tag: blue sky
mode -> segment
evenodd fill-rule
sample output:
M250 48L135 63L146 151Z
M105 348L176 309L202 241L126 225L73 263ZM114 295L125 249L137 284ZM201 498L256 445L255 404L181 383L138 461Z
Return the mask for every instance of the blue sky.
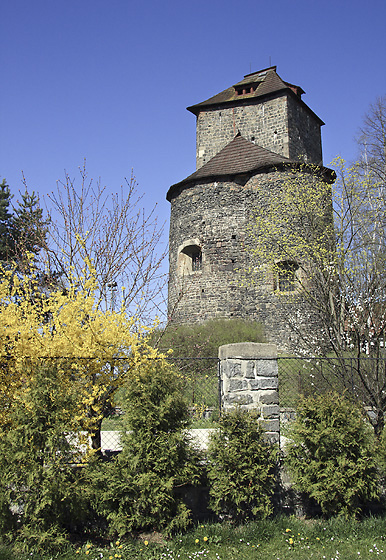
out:
M1 77L0 100L0 181L5 176L14 194L22 188L22 170L30 189L37 191L42 199L56 188L56 180L64 178L64 169L74 178L85 157L90 177L99 178L114 193L133 169L147 207L157 203L160 220L169 220L169 205L164 198L168 187L195 171L195 117L184 109L209 97L242 79L245 74L275 64L282 79L301 86L307 92L302 98L326 123L322 130L325 165L337 154L352 160L357 153L353 138L370 103L386 92L386 2L382 0L357 1L247 0L240 2L225 0L168 1L94 0L1 0L0 5L0 57Z

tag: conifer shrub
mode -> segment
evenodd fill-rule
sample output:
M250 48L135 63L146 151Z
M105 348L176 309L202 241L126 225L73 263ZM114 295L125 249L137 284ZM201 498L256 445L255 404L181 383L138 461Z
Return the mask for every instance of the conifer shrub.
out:
M288 428L286 435L289 439L286 449L285 463L292 478L295 488L313 498L320 506L323 513L329 516L338 515L348 518L358 516L367 502L377 499L379 494L379 480L377 472L375 455L376 441L373 429L365 413L354 403L336 393L331 393L303 399L298 406L296 419Z
M381 433L379 440L377 449L378 453L377 454L380 473L384 480L385 483L386 481L386 426L384 426Z
M220 429L212 435L208 451L208 476L210 488L210 506L216 514L225 516L236 522L243 522L253 519L264 519L272 513L272 499L276 482L275 474L279 449L266 440L255 413L236 408L234 411L225 413L220 420Z
M25 368L24 388L14 396L8 415L8 420L0 425L0 527L3 537L23 548L36 550L59 549L67 544L67 539L78 523L82 525L85 512L81 486L73 466L81 460L80 446L74 446L71 440L80 428L76 421L74 413L76 396L68 384L63 384L58 370L54 366L48 367Z
M181 377L170 364L161 359L149 359L128 377L122 399L124 426L121 438L123 450L110 464L103 464L94 478L96 488L94 500L97 512L107 519L110 534L122 536L129 533L146 531L159 530L169 533L186 528L190 521L190 511L181 499L177 497L175 489L180 486L198 483L201 471L199 454L193 447L185 430L188 419L188 409L181 390Z

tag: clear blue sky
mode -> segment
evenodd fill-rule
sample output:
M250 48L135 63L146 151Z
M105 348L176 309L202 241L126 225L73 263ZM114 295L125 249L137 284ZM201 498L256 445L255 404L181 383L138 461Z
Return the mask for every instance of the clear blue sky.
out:
M90 176L98 178L115 193L132 168L148 206L157 202L161 220L168 220L169 206L164 197L168 187L195 171L195 117L184 109L209 97L238 81L246 74L275 64L282 79L301 86L307 94L302 98L326 123L323 129L324 163L328 164L337 153L352 160L356 150L353 138L370 103L386 92L386 0L349 1L277 0L193 0L146 1L114 0L0 0L0 57L1 77L0 100L0 180L5 177L15 195L22 187L22 170L30 187L42 197L55 188L57 179L63 179L65 168L74 178L85 157Z

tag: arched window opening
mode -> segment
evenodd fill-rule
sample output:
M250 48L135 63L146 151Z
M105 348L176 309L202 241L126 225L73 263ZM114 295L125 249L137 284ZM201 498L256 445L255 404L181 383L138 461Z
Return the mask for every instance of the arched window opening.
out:
M200 271L202 268L202 253L201 248L197 245L188 245L181 250L179 257L179 272L182 274L188 274L194 272Z
M284 292L292 292L296 290L297 278L297 271L299 267L297 263L292 261L283 261L276 264L276 268L277 272L276 277L276 286L279 291Z

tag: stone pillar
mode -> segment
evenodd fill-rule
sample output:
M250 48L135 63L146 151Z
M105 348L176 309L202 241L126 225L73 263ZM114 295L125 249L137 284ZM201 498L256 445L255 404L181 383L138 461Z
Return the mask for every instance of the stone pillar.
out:
M279 443L280 433L280 419L278 382L277 346L272 344L254 343L247 342L224 345L219 348L222 403L224 411L231 409L238 405L247 410L256 410L260 416L260 421L270 441Z

